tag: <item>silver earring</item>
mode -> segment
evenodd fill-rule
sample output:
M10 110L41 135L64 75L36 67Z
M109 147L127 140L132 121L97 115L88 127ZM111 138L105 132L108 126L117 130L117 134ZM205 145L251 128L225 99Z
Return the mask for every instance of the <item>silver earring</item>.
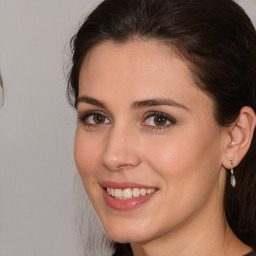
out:
M233 164L233 159L232 158L230 159L231 163L231 170L230 168L231 175L230 182L233 188L236 186L236 180L234 175Z

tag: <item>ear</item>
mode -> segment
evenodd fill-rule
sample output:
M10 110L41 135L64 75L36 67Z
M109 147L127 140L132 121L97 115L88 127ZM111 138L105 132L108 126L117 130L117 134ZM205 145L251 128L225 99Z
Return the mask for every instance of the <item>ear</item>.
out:
M256 117L255 113L252 108L246 106L240 109L240 113L238 117L234 123L229 127L228 126L226 139L227 138L224 152L222 160L222 163L225 168L228 169L232 168L230 159L233 159L233 166L236 167L240 162L243 158L247 152L251 144L256 123Z

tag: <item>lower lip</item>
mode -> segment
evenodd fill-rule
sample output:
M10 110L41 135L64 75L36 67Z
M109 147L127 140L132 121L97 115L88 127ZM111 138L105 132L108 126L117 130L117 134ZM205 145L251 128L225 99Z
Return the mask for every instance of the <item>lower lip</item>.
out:
M104 198L109 207L110 207L116 210L129 210L134 209L140 206L145 203L154 195L156 191L155 191L150 194L144 195L146 196L141 196L134 198L124 200L122 199L117 199L107 193L106 189L102 189L104 190L103 195L104 193Z

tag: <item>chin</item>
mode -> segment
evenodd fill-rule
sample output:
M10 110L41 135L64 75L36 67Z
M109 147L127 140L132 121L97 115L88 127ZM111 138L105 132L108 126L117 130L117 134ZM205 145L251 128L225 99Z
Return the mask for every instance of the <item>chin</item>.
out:
M126 232L124 229L122 232L118 232L114 231L106 232L110 238L116 242L121 243L138 243L143 242L149 240L145 235L145 231L142 235L134 231L135 232Z
M142 242L150 239L150 235L151 233L150 229L147 225L143 225L143 223L140 219L140 221L136 220L132 221L119 220L121 221L112 221L108 220L107 222L103 223L103 224L105 231L111 239L117 242L121 243ZM147 232L144 231L147 230Z

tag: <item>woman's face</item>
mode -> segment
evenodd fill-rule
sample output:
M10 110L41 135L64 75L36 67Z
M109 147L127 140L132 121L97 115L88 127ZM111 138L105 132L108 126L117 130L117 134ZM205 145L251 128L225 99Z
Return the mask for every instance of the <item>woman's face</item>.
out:
M86 57L82 66L79 79L79 87L78 112L79 120L76 134L75 147L75 159L77 167L91 201L101 220L106 231L113 240L120 242L143 242L169 236L187 226L201 223L206 219L211 218L221 206L225 179L225 171L222 165L222 156L224 149L223 128L219 127L214 120L212 100L203 92L195 86L192 76L185 62L175 56L172 52L162 45L154 41L142 41L138 40L121 44L110 42L103 43L93 48Z

